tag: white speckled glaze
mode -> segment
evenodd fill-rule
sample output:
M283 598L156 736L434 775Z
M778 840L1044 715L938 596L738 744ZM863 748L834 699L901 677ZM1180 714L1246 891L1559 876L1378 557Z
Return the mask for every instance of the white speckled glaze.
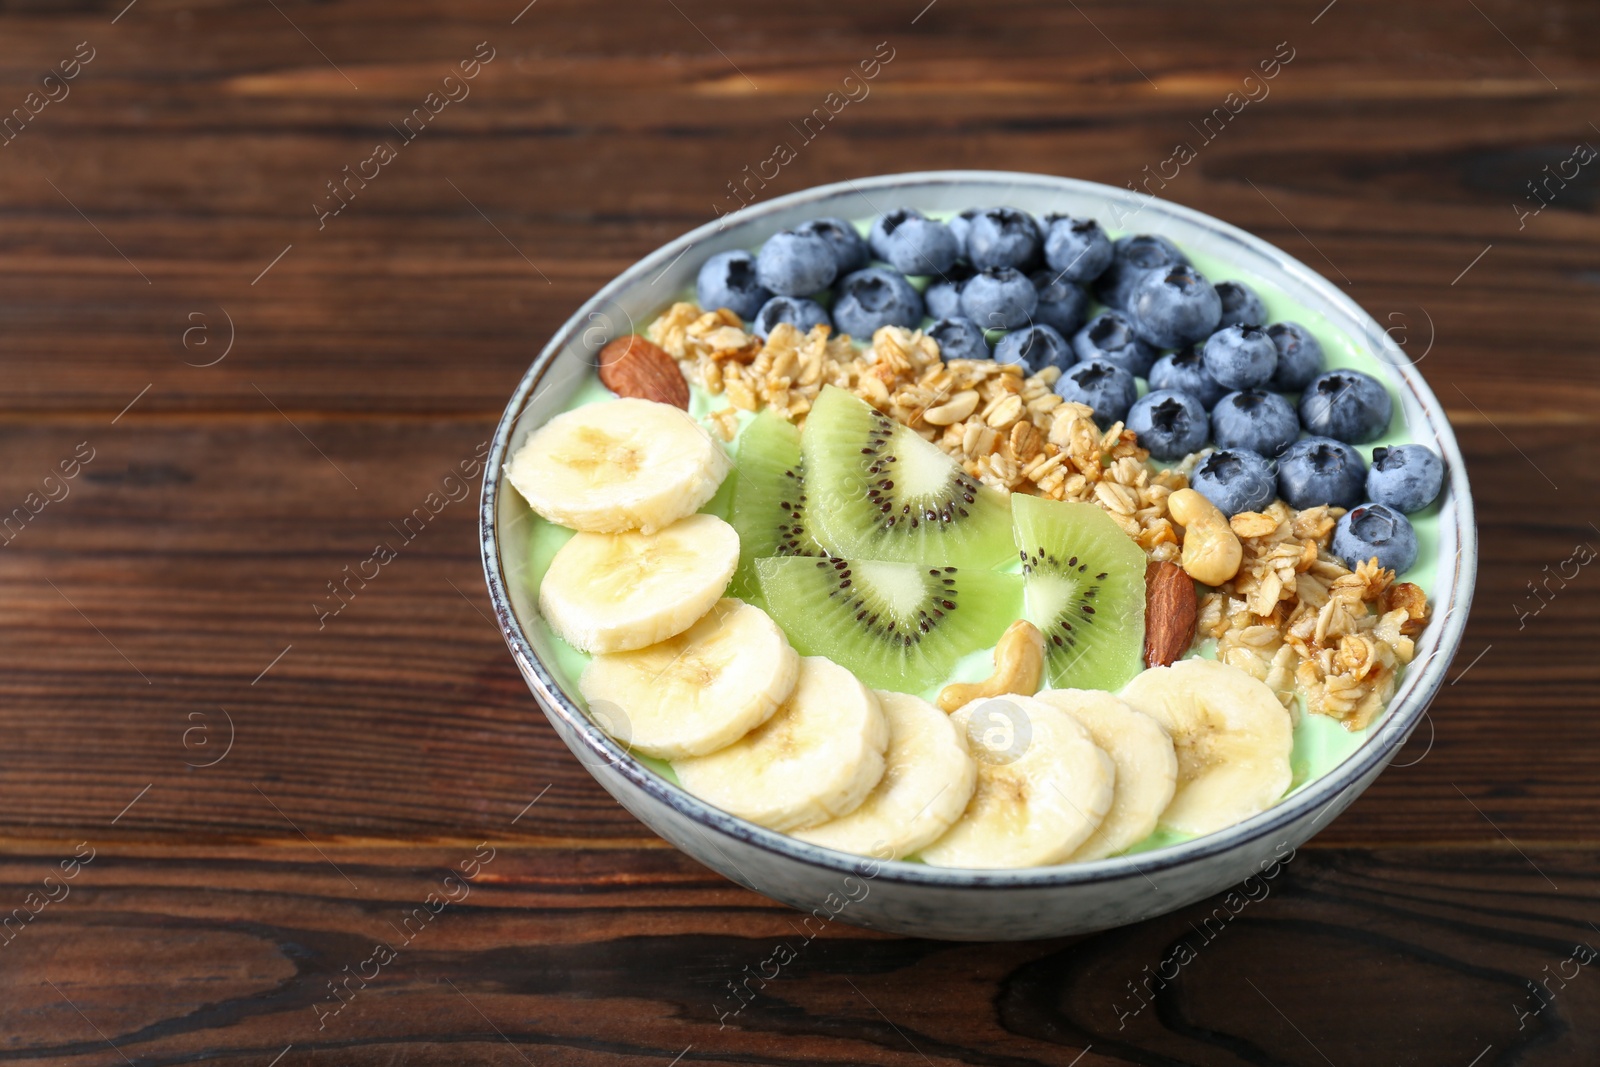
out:
M1183 207L1096 183L1023 173L952 171L892 175L821 187L754 205L670 242L624 272L579 309L536 358L504 411L486 467L481 506L481 544L488 587L501 631L530 688L561 740L624 807L670 843L741 885L815 915L807 930L833 920L908 935L961 940L1019 940L1083 933L1138 921L1180 908L1266 869L1329 823L1377 777L1423 716L1460 644L1476 576L1476 533L1465 467L1442 408L1418 372L1378 325L1336 286L1285 253L1237 228ZM756 247L770 233L820 215L860 219L900 205L941 213L977 204L1095 217L1110 228L1156 233L1274 280L1290 297L1373 349L1401 400L1402 413L1413 439L1430 444L1445 458L1449 479L1441 509L1434 620L1424 632L1384 723L1345 761L1274 808L1216 834L1134 856L1073 865L1006 871L961 871L901 862L876 863L796 841L711 808L630 758L587 718L579 702L540 658L548 636L519 620L537 618L534 593L518 576L527 565L525 509L503 478L502 465L530 431L560 411L593 368L594 355L606 340L641 328L692 282L703 258L721 250Z

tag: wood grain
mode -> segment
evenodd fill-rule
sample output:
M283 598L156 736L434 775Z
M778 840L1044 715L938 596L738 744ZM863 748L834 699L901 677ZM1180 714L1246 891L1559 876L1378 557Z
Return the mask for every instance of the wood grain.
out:
M1600 132L1600 9L1568 0L1237 5L1200 2L786 4L521 2L114 1L0 8L0 117L85 40L96 55L0 152L0 517L81 449L93 451L63 496L0 537L0 1060L30 1064L619 1063L1352 1064L1587 1064L1600 1031L1600 986L1585 970L1537 1001L1529 989L1600 935L1596 687L1600 616L1588 569L1542 608L1528 587L1600 531L1596 177L1586 168L1534 216L1527 186ZM793 932L785 911L694 865L623 813L549 733L486 615L471 494L446 506L335 616L327 589L478 451L532 354L584 298L640 256L733 205L728 188L883 42L895 52L876 80L760 192L766 197L859 175L949 166L1045 171L1123 185L1141 180L1283 41L1295 52L1279 77L1159 193L1263 235L1334 280L1402 338L1456 424L1479 507L1482 567L1465 645L1426 723L1387 773L1213 939L1222 898L1152 922L1071 942L951 946L834 928L724 1028L727 984ZM483 40L496 50L478 79L339 213L319 225L313 203ZM464 901L449 906L321 1030L315 1007L483 841L498 849ZM97 857L19 933L2 922L81 841ZM1135 989L1187 939L1197 955L1136 1014Z
M0 476L0 493L18 501L83 440L99 450L61 502L50 504L0 552L0 676L8 680L9 759L0 768L0 805L11 833L55 835L118 810L144 785L157 783L117 830L142 839L183 840L194 834L283 834L287 824L254 791L275 783L284 809L309 834L390 836L480 834L546 786L553 789L523 832L564 839L649 837L552 737L487 617L470 502L450 503L409 543L394 527L478 450L491 428L474 420L295 415L299 431L271 409L249 420L162 416L103 423L13 425L0 433L0 451L15 460ZM1600 739L1575 725L1571 709L1592 706L1593 669L1572 650L1600 636L1582 576L1535 617L1517 617L1540 603L1525 587L1596 534L1573 516L1541 522L1487 507L1481 525L1483 568L1464 650L1448 685L1397 766L1323 835L1337 844L1494 843L1502 839L1462 794L1520 843L1589 843L1600 816ZM1461 439L1478 494L1488 501L1537 494L1541 478L1489 425L1462 424ZM1594 429L1517 427L1527 457L1572 492L1600 494L1592 466ZM329 592L382 540L399 547L399 557L367 585L341 586L349 605L323 619L341 601ZM238 738L227 759L201 774L185 766L215 759L199 742L226 736L225 708Z
M1400 1063L1468 1062L1490 1044L1502 1062L1580 1063L1600 1010L1600 983L1551 981L1543 1010L1523 983L1597 940L1589 922L1600 880L1593 856L1579 852L1314 850L1298 854L1277 878L1140 925L1073 940L983 946L890 938L837 925L808 942L785 909L732 886L672 850L538 848L470 841L403 848L98 848L61 897L0 945L0 978L10 1023L1 1055L8 1062L107 1061L111 1043L132 1061L262 1063L287 1047L295 1062L414 1062L665 1063L683 1051L725 1062L1060 1064L1149 1064L1360 1063L1374 1047ZM0 893L19 902L77 842L0 859ZM739 1001L730 991L782 942L798 957ZM1351 1026L1352 995L1368 1002L1360 1027Z

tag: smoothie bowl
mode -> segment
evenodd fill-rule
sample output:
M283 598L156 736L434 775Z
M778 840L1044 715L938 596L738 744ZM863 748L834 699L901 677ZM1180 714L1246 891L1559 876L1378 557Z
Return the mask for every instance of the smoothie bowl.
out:
M813 915L903 934L959 939L1023 939L1092 931L1168 912L1253 875L1269 877L1376 778L1421 719L1459 645L1475 577L1475 531L1464 465L1440 405L1391 337L1335 286L1262 240L1181 206L1092 183L1026 174L939 171L845 182L756 205L681 237L630 268L581 308L535 360L503 415L488 462L481 515L484 565L499 624L522 673L561 740L619 802L663 838L734 881Z

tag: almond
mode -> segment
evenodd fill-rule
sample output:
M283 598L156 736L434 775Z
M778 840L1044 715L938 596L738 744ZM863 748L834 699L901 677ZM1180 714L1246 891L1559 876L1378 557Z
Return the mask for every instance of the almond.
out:
M1146 629L1144 659L1147 667L1168 666L1183 656L1191 646L1196 632L1197 618L1197 599L1194 580L1174 563L1152 561L1146 568Z
M637 334L610 340L599 353L599 377L603 384L621 397L639 398L669 404L687 411L689 403L688 385L674 360L664 349Z

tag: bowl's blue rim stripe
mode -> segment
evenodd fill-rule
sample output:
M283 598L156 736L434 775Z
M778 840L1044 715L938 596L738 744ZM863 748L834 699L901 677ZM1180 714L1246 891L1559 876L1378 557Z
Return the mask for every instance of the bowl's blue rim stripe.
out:
M1390 724L1338 766L1275 807L1224 830L1147 853L1077 864L1003 871L973 871L894 861L882 861L877 879L940 888L991 886L1036 889L1136 877L1186 864L1274 834L1337 798L1394 754L1416 726L1441 687L1464 633L1476 580L1477 535L1470 489L1458 443L1437 399L1421 375L1366 311L1320 274L1269 243L1223 221L1169 201L1157 200L1162 210L1219 233L1257 253L1265 253L1355 322L1371 325L1367 338L1382 336L1392 358L1383 361L1418 402L1446 460L1457 521L1452 580L1425 637L1433 650L1419 668L1415 661L1391 702ZM819 186L749 206L685 234L638 261L589 299L565 322L529 367L499 421L484 471L480 510L480 544L488 589L504 639L534 685L536 696L582 738L586 746L644 792L693 821L780 856L847 874L859 872L863 859L820 847L758 826L706 804L634 761L567 699L539 659L512 612L501 568L495 520L501 471L512 433L529 398L568 342L611 297L641 276L667 267L690 248L734 223L744 223L791 207L837 195L904 186L967 183L1073 189L1134 208L1152 201L1133 192L1079 179L1003 171L931 171L878 176Z

